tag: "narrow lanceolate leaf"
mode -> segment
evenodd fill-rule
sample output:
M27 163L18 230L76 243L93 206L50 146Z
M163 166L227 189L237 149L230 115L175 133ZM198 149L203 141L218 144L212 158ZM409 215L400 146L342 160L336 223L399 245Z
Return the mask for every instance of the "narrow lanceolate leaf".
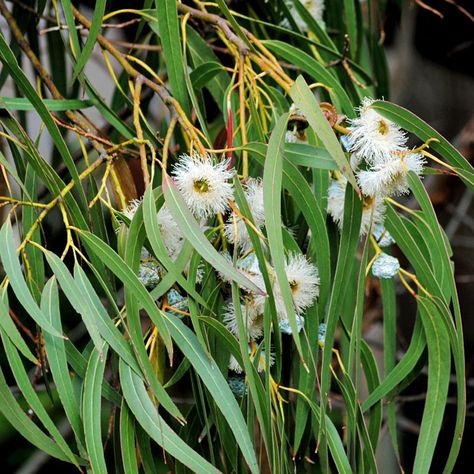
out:
M161 336L171 357L173 352L172 343L169 332L157 307L155 302L140 281L137 276L116 252L109 247L106 243L90 232L81 232L81 237L90 247L93 252L102 259L104 263L124 284L128 289L134 293L143 308L153 317L153 321L157 326Z
M47 412L31 383L27 372L19 355L17 350L8 338L2 333L2 340L11 370L17 384L29 406L41 422L51 435L54 440L70 461L79 468L78 461L51 418Z
M83 393L83 417L86 446L93 474L103 474L107 473L107 469L104 454L104 449L102 441L102 432L101 427L102 407L101 394L108 347L105 341L100 351L94 349L89 359L84 382Z
M426 339L421 327L421 323L417 322L415 325L410 345L402 359L385 377L381 384L376 387L362 405L362 410L366 411L393 390L410 375L415 368L417 363L422 355L426 346Z
M147 392L142 380L121 360L119 365L122 390L127 404L137 421L148 434L157 443L172 456L191 469L193 472L205 474L210 473L218 473L219 471L191 448L175 433L158 413Z
M95 3L95 7L88 36L85 44L78 58L74 69L72 83L81 74L91 55L99 34L102 27L102 20L104 15L106 4L106 0L97 0Z
M45 251L45 256L48 263L55 275L64 293L73 307L82 317L85 326L97 350L100 351L103 346L103 340L97 327L97 324L89 309L85 304L84 296L80 290L66 266L57 255L49 251Z
M135 423L131 412L124 400L123 399L120 411L120 442L123 465L123 467L125 474L138 474L139 468L135 443Z
M88 310L95 321L102 336L110 346L137 374L141 375L141 370L132 351L130 346L110 318L93 287L82 268L76 263L75 270L75 279L78 284L80 292L83 296L84 301ZM156 389L158 400L167 411L178 419L183 419L182 415L166 391L161 388L161 386Z
M310 125L322 142L331 156L340 168L341 172L345 175L356 191L360 192L353 173L335 134L328 121L322 112L312 92L309 88L302 76L299 76L290 90L290 94L295 104L304 114Z
M217 251L202 232L196 220L189 209L174 182L168 175L165 175L163 189L166 202L175 220L183 233L199 254L217 270L241 286L259 294L264 294L264 290L258 287L247 278L246 278L242 272L236 269L221 255Z
M441 429L446 403L450 377L451 355L448 331L436 306L432 301L424 297L418 297L420 313L428 348L428 387L416 452L413 473L418 474L429 472L437 441Z
M203 382L210 394L212 394L214 402L220 410L227 421L241 450L243 456L252 473L258 472L258 467L253 444L250 438L248 430L239 407L228 385L226 380L216 364L204 351L200 345L195 335L182 321L175 317L164 313L169 329L174 340L184 355L191 363Z
M89 100L69 99L61 100L47 99L43 99L43 103L48 111L57 111L78 110L90 107L94 104ZM20 98L0 97L0 109L29 111L36 110L34 106L28 99Z
M302 359L302 351L297 324L296 315L291 291L285 271L285 251L283 243L281 209L281 197L284 155L283 150L288 114L285 114L279 118L270 138L267 151L263 176L265 224L268 236L268 241L273 264L284 301L294 340L299 353Z
M0 326L2 330L20 352L29 360L35 364L37 364L37 359L33 354L10 317L9 310L8 294L6 290L3 290L0 295Z
M38 427L27 415L19 405L12 393L6 381L2 370L0 368L0 411L9 423L25 438L32 444L49 455L58 459L69 462L68 458L60 448L44 433Z
M7 220L0 231L0 255L4 269L8 277L11 286L16 296L31 318L44 330L58 337L63 337L48 321L31 294L22 273L19 261L16 253L14 236L11 225L9 220Z
M186 113L189 114L190 107L185 83L183 79L185 75L184 66L184 60L181 47L181 41L177 10L177 2L174 0L156 0L156 13L158 20L159 35L162 46L167 68L168 77L173 95L181 105Z
M88 311L96 325L101 335L115 352L122 358L138 373L140 373L140 369L137 363L129 345L123 336L117 328L108 314L83 269L76 263L74 269L74 279L77 286L77 290L81 296L84 302L83 311Z
M45 332L43 335L48 364L60 400L70 424L79 443L84 444L84 436L79 404L74 392L72 381L69 373L68 362L64 341L63 339L52 336ZM55 278L51 278L44 287L41 299L41 308L51 324L59 331L62 332L58 290Z

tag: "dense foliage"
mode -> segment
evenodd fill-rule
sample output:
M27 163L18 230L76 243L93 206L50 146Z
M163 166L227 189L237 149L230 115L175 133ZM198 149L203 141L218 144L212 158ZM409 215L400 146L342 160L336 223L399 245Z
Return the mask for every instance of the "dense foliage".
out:
M462 327L449 244L420 178L427 174L456 174L471 188L474 182L473 167L440 135L412 113L386 100L389 95L381 32L385 1L332 0L328 1L205 2L145 1L142 9L115 10L114 2L96 1L91 14L69 2L0 2L0 8L6 27L0 36L0 102L3 227L0 233L0 256L4 273L0 302L0 332L4 354L0 376L0 412L24 438L48 455L94 473L117 472L377 472L376 450L383 430L389 430L395 454L402 466L397 437L397 396L427 367L428 383L414 466L405 466L410 472L429 473L443 419L450 381L454 373L457 417L444 472L452 472L460 446L465 419L465 384ZM397 287L410 298L416 323L406 352L397 359ZM364 315L369 305L381 305L383 313L383 367L363 335ZM90 70L91 61L99 62L108 79L105 87ZM417 203L416 211L405 206L404 198L410 192ZM31 131L35 116L42 120L38 133ZM107 100L98 90L111 91Z

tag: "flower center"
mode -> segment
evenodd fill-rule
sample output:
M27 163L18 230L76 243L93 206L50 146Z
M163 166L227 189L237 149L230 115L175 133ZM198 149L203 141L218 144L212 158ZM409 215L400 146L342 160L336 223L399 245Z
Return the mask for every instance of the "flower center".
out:
M370 209L372 206L375 198L371 197L368 196L364 198L363 206L364 210Z
M299 284L294 280L291 281L289 281L289 283L290 289L293 295L297 292Z
M203 178L202 178L195 181L194 182L193 186L195 191L199 193L205 193L209 191L209 184L207 180Z
M388 134L389 130L389 126L388 123L384 120L379 120L378 126L378 130L381 135L385 135Z

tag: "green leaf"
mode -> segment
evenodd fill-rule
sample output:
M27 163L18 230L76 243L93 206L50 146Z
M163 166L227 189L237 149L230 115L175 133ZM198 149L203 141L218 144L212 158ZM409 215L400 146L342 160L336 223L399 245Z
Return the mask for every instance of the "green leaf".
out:
M52 111L56 111L79 110L93 106L93 102L89 100L69 99L60 100L48 99L43 99L42 101L47 110ZM18 98L0 97L0 109L31 111L36 110L35 106L27 98Z
M101 419L102 413L102 404L101 400L102 386L108 348L107 344L104 342L100 350L94 349L89 359L85 376L83 391L83 413L84 429L86 446L93 474L102 474L107 473L107 469L104 454L104 447L102 441Z
M120 409L120 442L123 465L123 467L125 474L139 474L139 467L136 450L135 441L135 424L133 416L124 399Z
M150 398L140 377L138 376L121 360L119 365L120 377L123 393L128 406L136 419L147 433L164 449L172 456L187 466L195 472L204 474L211 473L218 473L219 471L192 449L175 433L158 413Z
M22 409L12 394L6 381L2 370L0 368L0 411L9 423L26 439L32 444L49 455L58 459L68 462L69 458L64 453L46 434L44 434Z
M287 143L285 146L285 156L292 164L300 166L318 169L325 169L329 170L338 168L338 167L334 160L326 149L313 146L314 145L295 143Z
M419 322L415 324L411 341L407 350L400 362L387 374L382 382L367 398L362 405L362 410L366 411L388 394L400 383L408 377L411 372L415 369L416 365L423 353L426 346L426 339L422 330L421 324Z
M43 337L49 368L64 410L78 442L81 446L84 442L84 436L79 404L74 392L73 385L69 374L68 359L63 339L52 336L44 332ZM55 278L51 278L44 287L41 299L41 308L53 327L62 332L57 283Z
M74 269L74 279L77 286L77 291L83 296L83 310L88 311L92 318L101 335L113 350L122 358L126 361L129 366L139 374L141 371L138 365L131 349L124 337L117 328L108 314L83 269L76 263Z
M23 276L20 265L16 254L15 241L10 221L7 220L0 231L0 254L4 269L9 279L10 284L16 296L29 315L41 328L55 336L59 337L63 337L48 321L31 294Z
M102 26L102 20L104 15L106 4L106 0L96 0L94 11L88 36L84 47L80 53L74 68L72 82L73 82L80 76L92 53Z
M103 340L98 329L96 320L85 300L81 290L76 283L63 262L58 256L49 251L45 251L45 256L48 263L55 275L64 293L71 304L74 308L81 316L85 326L97 350L100 351L103 346Z
M166 62L167 71L172 93L183 109L188 116L190 115L190 106L185 84L183 80L185 74L183 53L181 47L181 40L177 10L177 4L175 0L155 0L156 10L156 16L158 20L159 31L154 23L150 23L150 27L159 35L163 47L163 51Z
M29 406L41 422L51 435L57 444L69 461L79 468L78 461L51 418L47 412L31 383L28 375L22 362L17 350L7 337L2 333L2 340L9 364L18 387L24 396Z
M327 327L323 352L321 376L321 385L320 389L321 397L322 431L325 432L325 415L327 395L329 388L331 371L330 373L332 355L333 339L340 315L345 295L345 289L351 280L352 268L356 261L355 256L360 236L360 226L362 214L362 201L357 198L354 189L347 185L346 190L344 208L343 225L332 289L326 314L326 321Z
M296 317L291 290L289 284L285 271L285 251L283 243L281 208L281 196L284 154L283 150L288 114L285 114L279 118L274 128L269 141L265 162L263 177L265 224L268 236L268 243L279 286L281 291L293 336L294 341L301 358L302 358L302 349L298 331Z
M355 0L344 0L344 18L350 42L350 54L352 58L355 58L356 56L358 41L358 29L356 9L355 4Z
M204 87L218 74L223 71L223 67L219 62L212 61L201 64L192 71L190 75L190 79L192 84L195 89L200 89Z
M302 111L314 131L318 136L331 156L337 164L342 173L344 174L357 192L360 193L358 186L351 168L335 134L328 121L322 112L313 94L306 83L303 77L299 76L293 85L290 91L290 95L298 109Z
M172 179L168 175L164 175L164 183L163 187L166 203L178 225L183 233L199 254L217 270L221 272L230 279L236 281L239 285L259 294L264 294L263 290L259 288L253 283L240 271L236 269L220 254L217 251L202 232L196 220L190 211Z
M438 437L441 429L446 403L449 385L451 359L449 337L445 326L435 305L423 296L418 298L421 317L428 347L428 386L423 414L414 462L413 473L418 474L429 472Z
M0 298L0 326L2 330L19 351L30 361L35 364L38 362L36 358L33 354L10 317L8 297L7 291L5 289L1 291Z
M133 271L126 264L120 256L95 235L89 232L81 232L80 236L90 247L96 255L100 256L106 266L112 270L112 271L137 298L140 302L141 307L145 309L153 319L158 328L167 348L169 354L172 355L172 344L168 329L163 320L154 301Z
M224 377L215 363L204 351L193 332L180 320L165 313L162 315L167 319L168 326L174 340L184 355L191 363L206 387L213 397L214 401L226 419L233 433L251 472L258 472L258 467L253 444L250 438L244 419L237 403Z

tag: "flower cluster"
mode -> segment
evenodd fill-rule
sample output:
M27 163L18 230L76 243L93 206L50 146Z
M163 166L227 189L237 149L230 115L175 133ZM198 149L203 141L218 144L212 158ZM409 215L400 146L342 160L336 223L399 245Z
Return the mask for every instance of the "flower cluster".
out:
M263 183L261 179L247 178L243 184L244 196L251 215L244 214L233 200L233 190L232 179L235 172L229 166L229 160L217 161L209 156L194 155L182 155L173 169L173 178L188 207L203 226L209 218L218 215L225 217L221 237L234 247L237 257L236 268L258 288L265 289L265 279L270 282L271 288L266 288L272 295L278 321L278 330L286 334L291 334L292 330L281 287L274 268L269 262L263 236L265 220ZM223 315L223 322L231 333L238 339L242 335L239 323L241 317L251 360L255 361L258 370L264 370L267 362L272 366L274 358L270 353L268 361L259 344L263 336L263 315L267 305L268 295L242 289L239 302L229 300ZM296 315L297 328L300 332L304 325L304 312L312 305L319 294L319 278L317 269L302 253L290 253L285 260L285 274L292 297L293 310ZM166 204L160 208L157 216L161 237L171 259L175 261L183 248L185 237ZM164 270L148 251L143 248L139 273L139 278L147 288L152 289L160 283ZM160 303L166 310L179 316L188 313L187 298L181 295L176 288L171 288ZM259 240L265 261L259 261L248 229L253 229ZM141 202L134 200L124 212L128 218L132 219ZM242 369L236 359L231 357L229 367L233 372L241 373ZM230 296L230 288L224 285L223 292ZM224 283L230 283L223 274L218 274ZM227 254L229 265L233 265L232 258Z
M358 117L350 120L349 133L340 140L350 154L350 163L364 197L364 205L361 229L361 235L367 234L371 228L383 227L385 207L383 202L386 197L405 194L409 191L407 177L409 171L414 171L418 176L422 174L424 162L422 155L407 148L407 135L400 127L382 116L371 107L373 100L365 97L360 108ZM347 183L345 178L338 175L332 180L328 193L328 211L336 223L341 226L343 220L345 188Z

